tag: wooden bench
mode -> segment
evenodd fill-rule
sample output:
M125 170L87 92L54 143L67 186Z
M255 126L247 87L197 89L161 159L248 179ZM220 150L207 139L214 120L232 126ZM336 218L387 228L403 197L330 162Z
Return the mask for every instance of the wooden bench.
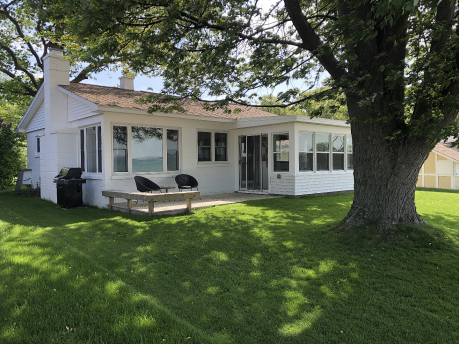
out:
M200 197L200 192L198 191L175 192L171 193L148 193L134 192L112 191L108 190L106 191L102 191L102 196L109 197L109 204L108 208L113 211L114 201L115 198L122 198L127 200L127 205L128 213L131 213L133 200L142 201L148 201L148 214L153 216L154 208L154 202L161 201L182 199L186 199L186 207L189 212L191 209L191 199Z

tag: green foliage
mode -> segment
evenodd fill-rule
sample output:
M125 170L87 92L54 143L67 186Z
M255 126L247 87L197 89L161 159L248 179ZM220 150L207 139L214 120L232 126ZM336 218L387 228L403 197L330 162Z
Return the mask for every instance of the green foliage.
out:
M330 119L345 120L345 121L349 119L344 95L342 94L336 99L330 99L327 97L312 98L312 99L303 101L298 104L286 107L263 107L262 110L279 115L301 115L313 117L318 117ZM269 95L261 97L260 105L283 105L275 96ZM316 91L310 91L305 93L304 96L313 96L327 89L328 88L321 88Z
M12 185L15 177L16 177L19 170L24 167L24 162L22 158L21 151L24 148L25 134L16 133L11 122L7 124L4 120L0 118L0 190L5 189L7 185Z
M427 140L433 144L446 136L458 134L458 65L458 3L447 0L436 2L430 0L418 1L416 7L413 1L380 2L368 1L333 1L305 2L290 0L273 4L268 11L258 6L257 2L237 0L222 2L218 0L205 1L185 0L139 2L134 0L113 1L31 0L37 7L46 2L46 9L38 8L42 16L52 21L63 22L88 57L115 56L128 63L132 71L164 76L164 94L188 97L219 99L221 107L232 101L243 104L256 101L265 93L281 88L274 105L282 106L299 105L287 110L271 110L281 114L296 113L298 109L311 115L345 119L345 94L351 121L382 124L376 130L388 138ZM316 98L318 104L301 100L312 98L307 94L327 76L327 92Z

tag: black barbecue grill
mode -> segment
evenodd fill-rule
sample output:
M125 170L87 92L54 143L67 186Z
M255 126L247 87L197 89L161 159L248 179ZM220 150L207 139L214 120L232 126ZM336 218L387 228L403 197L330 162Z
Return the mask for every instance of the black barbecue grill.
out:
M83 205L82 194L82 184L86 183L86 179L81 179L82 172L81 168L62 168L60 172L53 180L54 183L56 183L57 193L57 202L60 206L68 208L70 207L81 206Z

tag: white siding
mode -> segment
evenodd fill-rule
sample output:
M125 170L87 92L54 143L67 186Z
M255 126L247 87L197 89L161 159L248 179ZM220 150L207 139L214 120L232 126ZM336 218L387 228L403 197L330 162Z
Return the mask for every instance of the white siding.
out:
M35 114L30 122L27 127L26 130L27 133L38 130L44 129L45 127L45 112L44 103L42 103L37 110Z
M93 116L95 115L90 107L82 102L79 101L69 96L68 99L68 121L70 122L88 117Z
M295 195L301 195L345 191L350 191L354 189L354 183L353 174L350 170L350 172L313 173L299 174L296 176L295 185Z
M35 153L37 149L36 145L37 137L41 137L41 135L44 135L44 130L35 131L27 133L27 168L32 169L32 179L31 184L33 188L40 184L40 154Z
M283 173L271 173L269 179L270 177L270 194L293 196L296 196L295 189L295 176L291 174ZM278 174L280 177L282 178L278 178Z

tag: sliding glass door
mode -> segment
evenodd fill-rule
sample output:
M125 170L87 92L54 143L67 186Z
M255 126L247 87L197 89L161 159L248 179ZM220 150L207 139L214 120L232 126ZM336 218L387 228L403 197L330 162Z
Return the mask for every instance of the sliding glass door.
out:
M240 190L251 191L259 191L268 190L268 134L263 134L261 135L239 136L239 142Z

